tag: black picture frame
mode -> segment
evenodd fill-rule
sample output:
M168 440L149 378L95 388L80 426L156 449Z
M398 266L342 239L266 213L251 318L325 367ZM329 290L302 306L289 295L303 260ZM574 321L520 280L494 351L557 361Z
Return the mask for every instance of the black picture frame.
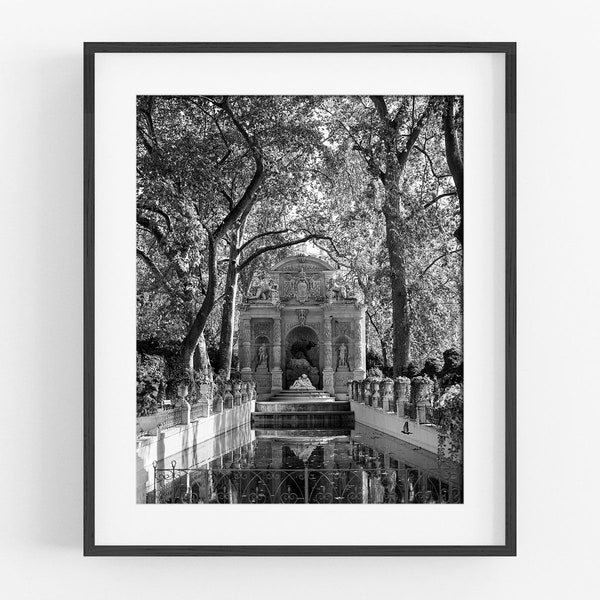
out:
M84 556L375 556L516 556L517 529L516 514L516 42L422 43L391 42L387 43L308 43L301 42L261 43L94 43L84 43L84 545ZM94 396L94 242L94 146L95 142L94 115L94 67L96 53L212 53L226 53L499 53L505 56L505 345L505 545L477 545L343 546L273 546L269 545L235 546L191 546L97 545L95 539L95 495L94 472L95 459Z

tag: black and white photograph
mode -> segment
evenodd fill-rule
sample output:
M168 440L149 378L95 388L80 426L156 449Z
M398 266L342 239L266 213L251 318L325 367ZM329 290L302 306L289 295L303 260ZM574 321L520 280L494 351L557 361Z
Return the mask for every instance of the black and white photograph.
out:
M600 358L599 204L592 181L597 168L600 120L583 108L598 96L599 2L522 2L351 0L164 1L142 0L90 2L29 0L3 4L0 113L3 117L0 151L3 287L0 295L4 493L0 495L1 597L10 600L131 600L137 597L266 600L393 598L483 600L585 600L597 596L598 531L596 443L600 416L597 375Z
M136 234L136 498L138 504L463 504L463 485L463 169L467 164L462 133L469 123L462 95L290 96L278 95L137 95L136 114Z

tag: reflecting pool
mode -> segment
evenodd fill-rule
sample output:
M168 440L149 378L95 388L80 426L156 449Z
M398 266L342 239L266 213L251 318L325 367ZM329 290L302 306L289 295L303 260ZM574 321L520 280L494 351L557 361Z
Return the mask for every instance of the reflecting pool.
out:
M354 429L290 429L282 430L266 429L252 430L248 424L211 440L213 452L202 452L206 459L190 466L177 457L170 457L156 464L154 471L154 490L148 494L148 503L227 504L327 504L338 503L371 504L426 503L462 503L462 475L458 466L450 463L439 463L436 455L356 422Z

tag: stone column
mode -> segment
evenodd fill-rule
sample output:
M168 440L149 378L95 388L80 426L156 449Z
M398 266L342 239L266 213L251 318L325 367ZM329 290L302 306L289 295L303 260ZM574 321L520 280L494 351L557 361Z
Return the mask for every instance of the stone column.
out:
M333 354L332 341L332 324L330 316L325 316L323 323L323 342L322 346L324 354L323 385L324 391L334 394L335 393L334 384L334 379L332 363Z
M281 325L281 318L278 316L273 319L273 363L271 371L272 371L272 391L280 391L282 388L282 374L281 361L282 349L281 342L282 344Z
M251 379L252 370L250 360L251 356L251 322L249 317L240 319L239 351L240 355L239 357L242 377L245 381Z
M353 344L354 346L354 363L353 367L354 373L354 379L359 380L364 379L366 371L366 358L364 353L365 337L364 319L365 309L360 309L359 315L355 317L354 326Z

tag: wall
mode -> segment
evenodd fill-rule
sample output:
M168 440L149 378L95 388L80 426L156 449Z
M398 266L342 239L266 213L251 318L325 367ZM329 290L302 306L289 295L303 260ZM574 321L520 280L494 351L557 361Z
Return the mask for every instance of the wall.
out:
M179 468L187 468L201 464L228 451L227 444L233 444L233 449L250 441L247 428L224 437L224 434L250 422L252 413L255 409L255 400L213 414L207 417L192 420L189 424L162 429L158 434L138 437L136 466L137 494L138 502L143 502L146 492L150 491L154 475L153 466L155 460L160 468L169 465L171 460L176 460Z
M435 428L417 424L416 422L408 419L400 418L393 414L384 412L371 406L352 401L351 408L354 412L356 421L392 436L400 439L404 438L404 441L437 454L438 448L438 436ZM400 433L406 422L410 423L409 424L410 437L402 435Z
M600 419L597 386L599 335L598 226L600 211L596 181L600 121L597 117L598 5L584 0L537 2L522 0L488 3L472 0L361 2L357 0L292 2L231 0L227 2L142 0L89 2L2 1L0 89L3 140L0 145L2 293L0 297L3 424L0 438L4 486L0 496L1 596L12 599L36 598L65 600L138 597L269 598L305 599L309 595L340 598L397 597L432 599L442 596L464 600L523 598L591 598L597 589L599 483L596 444ZM519 45L519 345L518 474L519 556L515 558L127 558L82 558L82 41L255 41L259 40L346 41L448 41L517 40ZM566 415L579 404L585 417L574 422ZM177 572L177 586L167 574Z

